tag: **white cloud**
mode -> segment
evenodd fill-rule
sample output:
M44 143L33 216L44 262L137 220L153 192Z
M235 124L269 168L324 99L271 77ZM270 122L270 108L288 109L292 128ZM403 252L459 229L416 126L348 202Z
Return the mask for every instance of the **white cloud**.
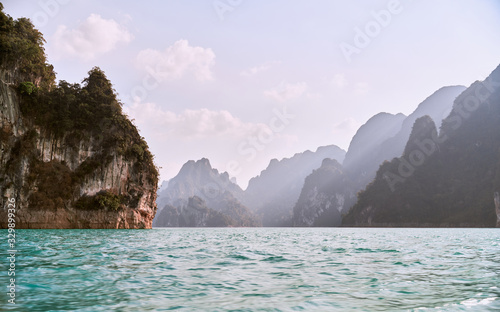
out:
M64 25L58 26L53 38L57 57L77 57L86 60L92 60L97 56L111 51L117 47L119 43L128 43L133 39L133 35L123 26L112 19L103 19L99 14L92 14L75 29L70 29Z
M268 165L270 158L280 158L289 156L287 150L295 150L299 140L297 136L273 127L281 127L281 123L276 124L269 119L262 122L246 122L227 111L218 111L207 109L185 110L178 113L169 111L154 103L142 103L138 102L124 107L124 111L132 118L143 136L147 138L151 151L156 155L155 160L161 168L162 179L172 178L189 158L195 160L206 156L211 162L212 166L220 170L229 172L231 176L235 176L244 188L249 179L257 174Z
M347 86L348 83L346 78L344 74L336 74L332 80L331 83L336 87L340 89L342 89Z
M154 103L137 103L125 108L126 113L136 120L137 123L154 129L159 135L173 139L182 139L227 138L239 138L260 133L262 130L267 132L271 131L267 125L256 123L247 123L234 116L230 112L223 110L219 111L215 111L207 109L201 109L195 110L187 109L180 113L175 113L170 111L166 111Z
M264 91L264 95L279 102L283 102L291 100L298 98L304 94L308 87L307 83L301 82L293 84L282 82L280 85L270 90Z
M241 76L246 76L246 77L255 75L255 74L269 70L273 65L278 64L281 62L273 61L275 62L267 62L261 65L249 68L250 69L245 70L240 73Z
M136 63L139 68L146 70L158 80L172 80L181 78L186 74L191 73L199 81L205 81L212 80L213 77L211 69L215 62L215 55L212 49L200 47L190 46L188 40L179 40L169 47L164 51L160 51L152 49L143 50L138 53Z

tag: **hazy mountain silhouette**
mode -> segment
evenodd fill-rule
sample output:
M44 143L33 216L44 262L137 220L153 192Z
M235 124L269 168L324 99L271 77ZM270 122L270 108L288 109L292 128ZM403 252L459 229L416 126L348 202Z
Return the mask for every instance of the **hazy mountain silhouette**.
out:
M361 226L496 226L495 195L500 189L500 66L483 82L475 82L455 100L452 111L447 118L443 120L439 137L433 120L429 117L424 117L417 120L401 157L383 164L378 171L375 180L359 196L357 203L343 220L343 225Z

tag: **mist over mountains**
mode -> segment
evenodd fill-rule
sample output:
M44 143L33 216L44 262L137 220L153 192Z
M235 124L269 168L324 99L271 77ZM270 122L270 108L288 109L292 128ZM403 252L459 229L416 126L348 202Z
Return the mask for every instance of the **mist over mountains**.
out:
M342 223L347 226L418 226L441 227L495 227L498 216L495 210L495 196L500 188L500 69L498 66L485 81L474 83L455 100L450 114L443 120L439 134L435 121L428 116L421 117L415 122L409 139L401 156L383 164L378 171L375 179L364 191L359 194L358 201L345 217Z
M251 179L246 190L233 183L227 173L220 173L211 167L207 159L187 162L176 177L171 180L158 197L159 209L168 204L166 212L192 206L193 198L202 206L229 216L232 211L218 199L222 193L235 206L240 207L237 219L250 219L263 226L403 226L407 225L460 226L494 226L496 218L493 198L494 190L498 191L500 186L500 144L497 137L500 131L494 131L498 125L498 90L489 85L490 91L487 99L482 99L480 108L469 113L472 117L462 121L464 126L455 131L453 122L464 102L482 84L477 82L470 87L458 86L443 87L432 94L416 107L411 115L379 113L368 120L355 134L346 152L334 145L320 147L314 152L306 151L281 160L273 159L261 174ZM416 148L415 141L444 136L452 138L443 146L447 149L430 157L430 161L415 169L415 175L400 183L401 191L390 192L381 170L389 168L397 169L398 157L409 157ZM465 168L483 168L472 173L461 175ZM488 81L499 81L497 68ZM455 215L452 205L459 206L460 216ZM227 222L222 226L237 226L238 222ZM428 212L441 211L439 216ZM416 179L430 180L416 183ZM457 222L466 218L469 222ZM423 219L418 218L423 215L428 215Z
M315 152L307 151L295 154L293 157L280 160L273 159L268 166L261 174L250 181L248 188L244 191L230 179L228 173L220 173L211 167L207 158L196 161L188 161L181 169L177 176L168 182L168 187L159 193L158 204L160 210L166 205L177 207L185 207L191 197L196 196L203 200L208 208L218 211L223 210L226 204L221 204L221 198L226 198L222 203L229 201L234 205L239 206L249 218L256 218L265 226L285 226L291 224L293 206L299 197L305 177L309 175L314 169L319 167L324 158L334 158L342 161L346 152L335 145L318 148ZM159 220L161 213L154 219Z

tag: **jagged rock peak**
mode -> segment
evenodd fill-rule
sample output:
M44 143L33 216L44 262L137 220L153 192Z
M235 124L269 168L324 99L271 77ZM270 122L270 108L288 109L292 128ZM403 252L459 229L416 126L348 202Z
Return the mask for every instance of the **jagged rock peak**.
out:
M194 171L205 171L207 172L211 171L215 173L215 174L219 174L218 170L212 167L209 160L206 158L202 158L196 161L192 160L187 161L181 168L179 172L179 176L190 175Z
M426 139L431 139L437 137L437 129L435 124L433 120L430 116L426 115L417 119L414 124L408 141L404 151L404 155L409 155L412 151L417 150L421 147L419 142L421 142Z
M342 167L340 163L336 160L335 159L325 158L322 162L321 168L340 168Z

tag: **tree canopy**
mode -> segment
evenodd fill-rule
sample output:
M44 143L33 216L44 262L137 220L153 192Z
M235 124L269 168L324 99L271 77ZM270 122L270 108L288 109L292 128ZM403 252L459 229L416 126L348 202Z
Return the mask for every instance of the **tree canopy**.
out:
M38 87L51 88L55 81L55 74L53 70L53 65L47 64L44 46L45 40L41 32L36 29L29 19L25 18L20 18L16 20L3 12L3 6L0 2L0 66L4 69L18 71L17 76L22 79L17 83L28 81L33 83Z

